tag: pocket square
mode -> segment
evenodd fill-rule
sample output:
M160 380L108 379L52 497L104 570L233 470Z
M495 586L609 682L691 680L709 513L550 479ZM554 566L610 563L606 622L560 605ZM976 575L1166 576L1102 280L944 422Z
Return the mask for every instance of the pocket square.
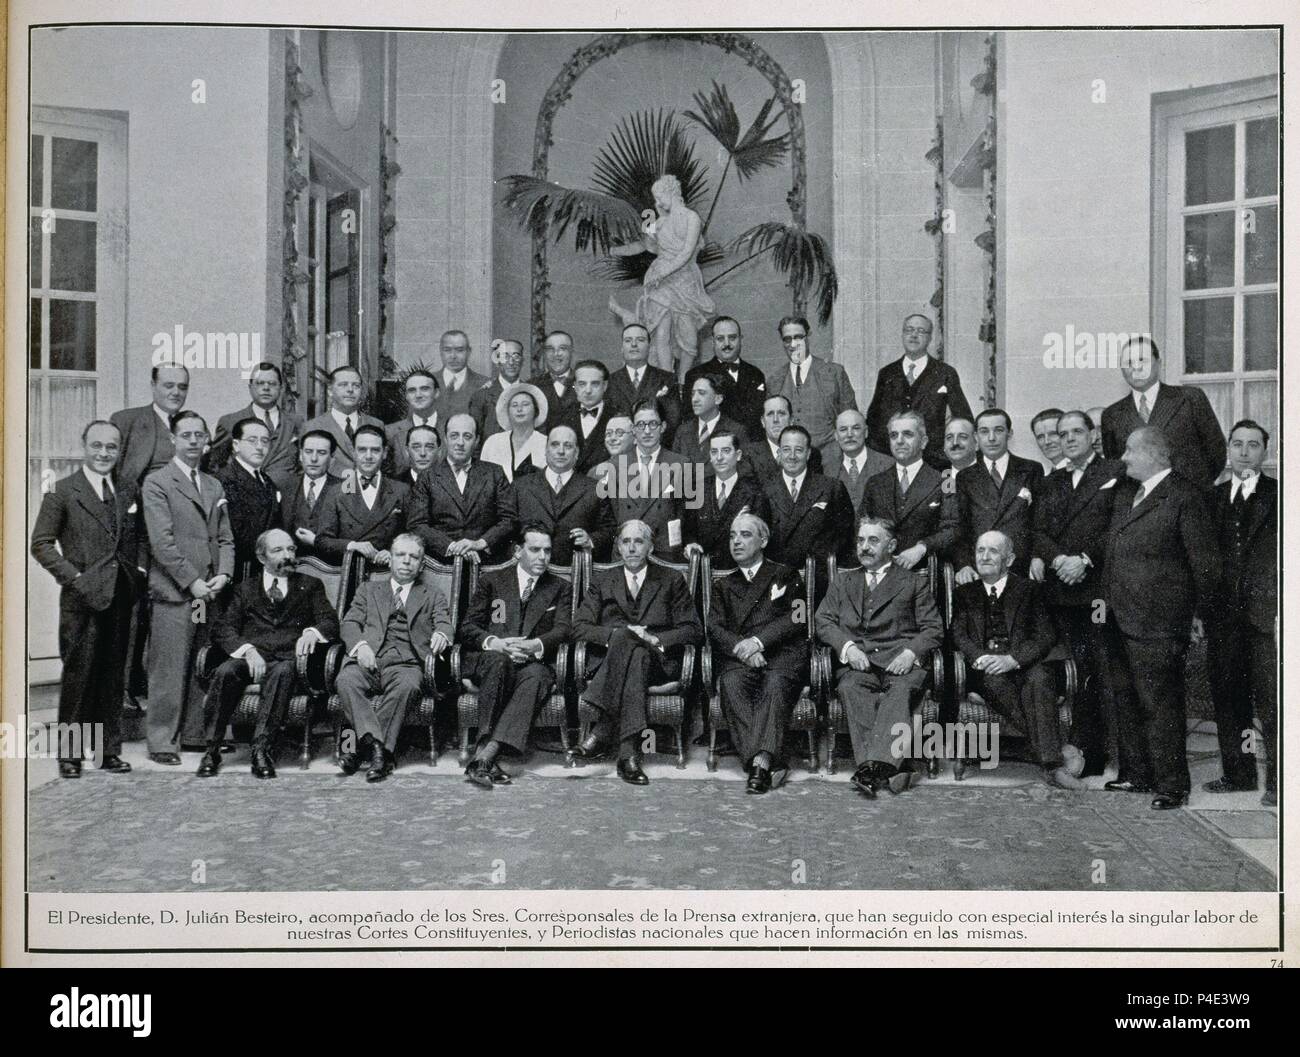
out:
M226 497L222 497L218 502L217 506L224 506L228 505Z
M1018 493L1018 497L1028 503L1032 503L1032 494L1028 488L1022 487Z
M942 504L937 500L931 502L928 504L929 508L933 508L938 507Z
M1104 490L1113 488L1117 482L1117 478L1112 478L1100 487L1099 490Z
M936 392L938 395L942 395L947 394L948 390L947 386L945 385L939 388Z
M128 514L133 514L138 512L138 504L133 502L130 506L127 511Z
M544 612L552 612L557 609L557 605L550 605Z
M281 492L277 489L275 497L276 502L278 503L282 501L282 497Z
M786 587L783 585L773 584L770 593L770 600L774 601L784 596L786 592Z
M819 501L814 504L814 509L822 510L826 509L828 505L826 501Z

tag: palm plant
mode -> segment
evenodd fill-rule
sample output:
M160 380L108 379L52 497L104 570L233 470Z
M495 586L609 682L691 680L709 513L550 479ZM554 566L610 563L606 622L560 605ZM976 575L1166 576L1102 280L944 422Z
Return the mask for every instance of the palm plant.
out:
M610 256L611 248L640 239L643 215L654 208L651 184L663 174L678 177L685 203L697 212L708 187L706 166L696 158L694 145L672 111L637 112L624 118L595 157L591 190L573 189L529 175L504 176L504 205L535 235L559 242L572 225L576 252L590 251L599 258L592 270L597 277L624 285L640 285L655 255ZM820 322L827 323L839 288L832 258L824 239L798 225L769 221L749 229L725 246L706 237L727 176L734 169L738 181L744 183L762 169L781 164L790 151L790 133L768 136L781 116L771 117L777 98L766 100L742 136L740 119L725 87L713 81L711 93L694 93L695 110L686 111L684 116L715 139L727 157L703 220L701 246L695 261L702 268L727 262L731 254L740 250L746 256L706 280L707 289L750 262L766 254L801 301L815 291Z

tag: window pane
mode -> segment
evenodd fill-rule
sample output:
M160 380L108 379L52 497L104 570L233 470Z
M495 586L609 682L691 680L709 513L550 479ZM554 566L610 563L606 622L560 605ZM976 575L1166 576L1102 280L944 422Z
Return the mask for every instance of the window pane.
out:
M1278 117L1272 117L1246 122L1246 167L1245 194L1248 198L1274 194L1278 193Z
M1187 132L1185 136L1186 171L1185 175L1186 205L1198 205L1212 202L1231 201L1234 197L1235 129L1232 125Z
M54 137L52 142L51 203L54 208L95 211L97 207L97 142L91 141Z
M1224 382L1206 383L1197 385L1205 394L1215 414L1217 420L1225 436L1232 423L1236 420L1233 407L1233 384L1230 380Z
M1234 281L1235 246L1234 212L1227 211L1184 217L1184 289L1191 290L1232 286Z
M349 277L346 273L329 280L327 295L327 309L326 330L330 332L341 331L350 331L349 308Z
M1246 284L1276 282L1278 277L1277 237L1278 221L1278 206L1256 206L1243 211L1243 222L1246 226L1244 238L1244 280Z
M58 218L50 238L50 289L92 292L96 290L96 244L97 226L95 222Z
M41 217L32 217L30 221L29 242L29 285L33 288L41 288L42 250Z
M1244 402L1243 417L1253 419L1270 432L1270 446L1265 458L1272 463L1276 458L1274 447L1276 443L1278 418L1278 383L1272 380L1262 381L1246 382L1244 386Z
M29 360L31 368L38 370L41 366L41 350L42 338L41 315L41 300L33 297L30 301L29 322Z
M52 299L50 303L50 368L58 370L94 371L96 358L95 302Z
M40 378L29 378L28 418L28 450L33 453L44 450L44 428L45 422L44 403L41 397L42 385Z
M96 417L96 379L60 378L50 378L49 382L51 426L51 454L55 456L77 456L81 451L80 434L85 425Z
M44 159L43 148L43 137L34 134L30 139L31 144L30 165L31 182L30 187L30 205L38 207L44 205L41 196L43 184Z
M1244 296L1244 364L1247 371L1278 369L1278 294L1271 293Z
M1184 373L1197 374L1228 372L1233 369L1233 301L1231 297L1184 301Z

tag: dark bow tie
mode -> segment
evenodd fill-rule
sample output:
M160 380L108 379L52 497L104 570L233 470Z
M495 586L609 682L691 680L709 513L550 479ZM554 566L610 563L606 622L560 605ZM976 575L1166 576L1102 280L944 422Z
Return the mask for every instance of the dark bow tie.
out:
M369 476L362 476L359 478L362 489L367 489L373 486L377 475L371 475Z
M588 408L584 407L580 409L583 417L589 417L594 418L598 417L599 412L599 408Z

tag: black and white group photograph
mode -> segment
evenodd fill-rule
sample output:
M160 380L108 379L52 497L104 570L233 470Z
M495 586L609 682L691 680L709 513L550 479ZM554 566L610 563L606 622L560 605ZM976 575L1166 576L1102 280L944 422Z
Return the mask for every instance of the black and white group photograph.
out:
M21 892L39 895L175 893L791 892L1105 893L1270 893L1280 891L1281 26L496 30L273 24L260 25L113 23L27 27L28 125L9 134L10 165L26 168L28 304L10 345L6 416L6 761L24 780L5 817L24 830Z

